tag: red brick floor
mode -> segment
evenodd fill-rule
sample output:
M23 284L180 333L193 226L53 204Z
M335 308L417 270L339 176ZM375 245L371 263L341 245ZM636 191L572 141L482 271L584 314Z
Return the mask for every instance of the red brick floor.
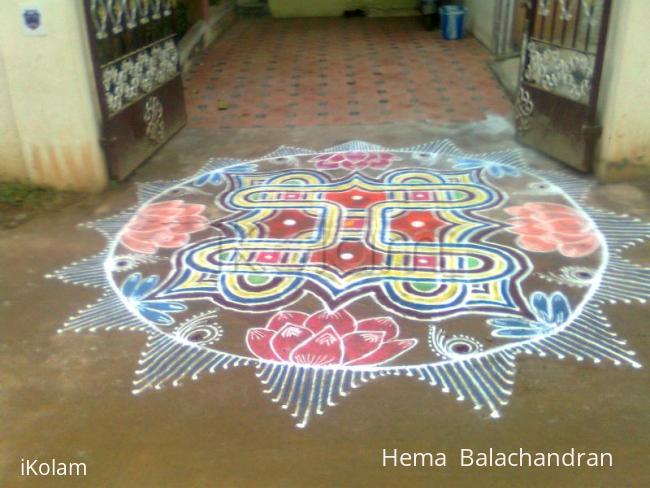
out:
M190 126L224 128L372 124L421 121L462 122L481 120L489 113L505 115L511 111L511 105L487 66L489 52L473 38L456 41L443 41L438 32L425 31L417 18L391 18L387 19L299 19L285 20L265 19L239 20L225 36L208 50L187 81L186 90Z

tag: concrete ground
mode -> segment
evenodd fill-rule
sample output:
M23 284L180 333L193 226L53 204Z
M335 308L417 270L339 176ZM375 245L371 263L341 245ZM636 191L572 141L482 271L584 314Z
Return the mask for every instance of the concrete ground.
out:
M395 148L448 137L468 152L517 147L508 120L490 116L486 120L457 125L431 122L244 128L187 127L129 179L101 195L90 197L63 210L41 215L15 229L0 231L0 314L1 318L0 373L0 486L186 487L311 486L510 486L633 487L650 485L647 463L647 433L650 427L649 371L529 357L520 361L514 395L501 420L487 421L438 391L413 382L399 383L387 379L369 385L305 430L300 430L260 392L255 376L242 368L207 377L179 388L131 396L131 380L145 337L137 333L56 334L56 330L73 313L98 297L98 291L44 279L46 273L103 249L104 240L97 232L77 228L77 224L111 215L134 204L136 183L190 175L210 157L255 157L269 152L281 144L319 149L357 138ZM459 448L484 449L500 449L612 451L615 467L595 469L458 468L456 459ZM597 185L589 198L593 204L650 221L650 193L638 185ZM650 355L646 323L650 306L634 305L606 307L613 323L646 364ZM26 458L86 461L89 475L84 479L26 478L20 476L20 459ZM448 468L381 468L382 448L406 451L445 451L451 460ZM650 246L642 245L629 250L630 259L650 265ZM527 161L544 169L558 164L533 151L525 150Z
M510 96L513 101L516 97L516 94L518 82L520 59L518 55L513 56L493 61L491 67L496 77L497 77L506 93Z

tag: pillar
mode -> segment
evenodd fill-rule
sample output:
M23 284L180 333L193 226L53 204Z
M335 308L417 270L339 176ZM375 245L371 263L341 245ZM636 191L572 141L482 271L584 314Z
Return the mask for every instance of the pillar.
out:
M82 1L34 0L26 2L19 0L1 0L0 5L0 124L1 146L0 175L6 179L15 178L62 189L85 191L101 191L108 183L106 165L100 145L100 117L85 26ZM34 32L25 26L23 16L25 5L36 8L40 13L41 27Z

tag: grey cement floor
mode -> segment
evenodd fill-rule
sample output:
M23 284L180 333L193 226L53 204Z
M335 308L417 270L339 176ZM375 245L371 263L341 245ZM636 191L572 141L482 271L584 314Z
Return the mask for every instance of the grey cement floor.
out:
M516 55L511 57L495 60L490 62L490 67L505 91L512 100L516 99L516 94L518 82L520 62L520 55Z
M130 395L134 366L146 338L138 333L56 334L57 328L75 311L98 297L98 291L44 279L46 273L103 249L103 238L93 231L78 229L76 224L111 215L135 203L135 182L189 175L210 157L255 157L269 152L281 144L320 148L357 138L390 146L405 146L450 136L462 149L482 151L515 147L510 128L503 120L493 119L484 124L454 128L425 124L310 128L306 129L184 130L128 181L56 213L46 214L14 229L0 232L0 321L3 331L0 346L0 487L47 486L135 487L362 486L422 486L635 487L650 486L647 437L650 425L649 371L529 357L520 362L515 393L501 420L488 422L434 389L412 384L407 391L383 380L364 387L364 395L354 395L302 432L263 396L254 377L240 368L183 386L137 396ZM490 449L564 450L570 448L612 452L616 463L612 469L457 469L455 459L448 468L381 468L381 448L409 451L444 451L454 459L459 448ZM648 335L648 305L608 306L611 320L647 365L650 358ZM649 193L634 185L597 186L590 197L593 204L650 220ZM20 458L79 460L87 463L89 475L85 479L20 478ZM628 255L637 262L650 263L649 245L632 249ZM543 168L556 164L527 149L527 161Z

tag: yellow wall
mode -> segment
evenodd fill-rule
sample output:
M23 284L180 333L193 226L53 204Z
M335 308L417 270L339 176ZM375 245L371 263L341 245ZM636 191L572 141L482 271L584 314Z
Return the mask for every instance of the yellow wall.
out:
M316 17L341 16L345 10L364 9L369 9L371 14L376 15L395 13L402 11L416 8L418 4L418 0L269 0L269 6L274 17Z
M641 175L650 176L650 32L647 27L650 16L650 0L626 0L613 3L613 8L601 87L600 116L603 127L596 170L601 179L611 180L632 178Z
M24 181L28 179L27 171L21 148L20 137L15 122L14 115L2 53L0 51L0 179L5 180L20 180Z
M0 0L0 64L4 66L0 71L0 154L0 177L7 179L26 179L35 183L76 190L95 191L103 189L108 183L105 161L99 145L99 126L100 122L83 18L82 2L69 0ZM36 6L42 9L46 35L35 37L26 35L23 31L20 6Z

